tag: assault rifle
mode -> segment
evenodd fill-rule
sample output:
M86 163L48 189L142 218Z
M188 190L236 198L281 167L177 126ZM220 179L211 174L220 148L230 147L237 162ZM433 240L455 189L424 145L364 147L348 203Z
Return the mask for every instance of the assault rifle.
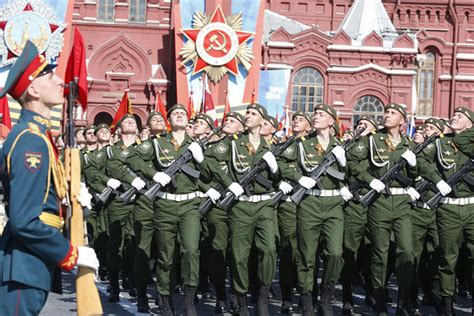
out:
M73 108L76 102L76 80L71 82L67 85L69 89L67 114L67 147L65 150L65 170L67 181L69 182L68 189L69 204L68 209L68 216L70 231L70 239L72 244L77 247L85 245L85 224L82 207L79 203L78 198L80 190L80 158L79 149L74 147L74 133ZM79 267L76 280L77 310L77 315L88 315L95 314L99 315L103 314L101 302L95 282L95 271L86 267Z
M117 191L112 188L108 186L107 187L103 189L99 195L96 195L96 201L92 206L92 210L97 211L105 205L112 195L118 194L117 193Z
M190 150L186 150L183 154L174 161L164 172L173 180L178 173L178 172L182 171L186 172L185 168L187 167L186 165L192 158L192 154ZM157 195L161 188L161 184L155 182L144 194L149 200L154 201ZM198 144L202 147L206 146L209 141L211 137L219 133L225 125L222 124L219 128L215 129L212 133L205 138L199 140Z
M461 168L449 177L446 181L447 184L451 186L452 187L454 191L455 186L468 175L468 173L474 170L474 160L472 159L471 159L465 163ZM428 207L433 210L437 207L443 197L443 195L439 192L427 202Z
M240 179L239 184L244 190L248 190L248 188L253 181L257 179L261 172L262 172L266 169L267 165L266 161L264 159L260 159L257 164L253 167ZM223 198L218 204L221 208L226 211L230 208L236 197L231 191L227 190L222 194ZM282 154L295 140L297 136L294 133L287 141L276 146L271 152L276 157ZM248 191L247 195L249 195Z
M385 174L381 176L379 180L387 186L396 178L400 171L404 169L407 163L407 161L403 158L401 158L391 167L389 169ZM366 208L375 200L379 193L378 191L372 189L367 193L360 199L360 203ZM412 151L416 156L420 153L439 136L434 133L422 143L417 145Z
M323 174L327 173L330 167L336 160L336 158L332 152L330 152L324 156L322 160L314 170L310 173L309 177L316 181L318 183L320 179ZM291 196L291 200L298 205L299 205L304 197L306 190L307 189L298 184L294 189L294 193ZM361 135L365 130L365 128L361 128L355 133L353 138L345 140L341 146L345 150L354 142L359 139ZM281 195L280 200L283 195L281 192L278 192L277 195L280 193ZM276 194L274 198L276 200Z

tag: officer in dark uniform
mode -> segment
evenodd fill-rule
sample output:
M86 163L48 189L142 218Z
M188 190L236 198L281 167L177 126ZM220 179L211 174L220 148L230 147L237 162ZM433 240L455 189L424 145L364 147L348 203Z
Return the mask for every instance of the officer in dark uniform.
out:
M0 315L38 315L46 301L49 290L60 290L53 283L53 278L58 268L70 271L75 265L88 267L97 270L99 264L94 251L87 247L75 247L62 235L63 219L59 206L66 193L66 184L61 163L58 159L58 152L52 141L50 130L51 125L50 120L52 107L64 102L63 90L64 82L52 72L53 68L38 51L32 42L27 41L22 53L11 69L4 88L0 93L2 97L8 93L21 104L22 109L19 121L13 128L5 141L1 154L2 181L7 205L6 210L9 220L0 239Z

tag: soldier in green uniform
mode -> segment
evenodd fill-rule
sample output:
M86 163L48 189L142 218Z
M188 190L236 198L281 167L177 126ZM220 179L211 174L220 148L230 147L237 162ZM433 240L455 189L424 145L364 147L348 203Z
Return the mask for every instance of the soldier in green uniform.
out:
M426 137L424 130L424 126L422 125L420 125L415 127L415 132L413 136L413 142L417 144L420 144L424 142L425 140L425 135Z
M414 253L414 262L415 266L414 279L412 286L412 298L411 296L412 313L416 314L420 314L418 303L418 287L422 287L424 296L423 301L433 306L438 309L439 305L439 298L437 294L434 290L434 279L437 278L439 261L439 239L436 221L436 214L435 210L431 210L425 203L434 194L428 190L424 193L418 192L423 195L422 198L415 202L412 215ZM421 143L427 138L434 134L439 135L443 133L445 122L435 118L430 118L424 121L424 126L418 126L414 138L414 142ZM424 181L428 181L419 176L415 180L416 188ZM422 139L417 140L418 129L423 132Z
M209 258L209 264L210 276L215 288L216 296L216 300L215 313L223 313L227 312L225 283L226 277L226 267L229 265L228 260L229 224L228 214L216 204L215 204L207 215L208 228L211 246ZM222 132L228 136L242 133L245 127L244 118L242 115L236 112L230 112L226 114L226 118ZM206 162L212 161L216 161L216 156L218 157L227 150L226 136L209 144L205 152ZM215 203L220 199L221 195L218 190L219 183L216 177L211 177L206 194ZM220 161L218 165L213 166L220 171L228 173L228 167L225 161Z
M135 236L136 247L133 264L134 264L133 271L135 285L137 289L137 311L140 313L148 313L149 309L148 298L146 293L147 283L150 278L150 274L148 268L155 229L153 221L153 213L154 215L153 202L140 193L138 193L134 204L133 212L134 222L133 224ZM146 177L144 173L140 168L147 168L152 170L155 168L154 163L155 155L154 157L153 143L154 139L159 139L166 136L161 134L165 127L163 118L160 112L151 112L148 116L146 123L147 128L153 137L141 142L136 148L136 150L132 151L126 159L125 164L133 171L142 178Z
M111 289L110 291L109 302L115 302L119 301L119 272L122 268L123 278L122 287L130 289L130 293L134 295L134 291L133 284L129 278L132 276L133 262L133 216L134 204L126 204L116 196L106 207L106 212L109 228L109 236L107 244L107 262ZM130 114L126 114L121 120L119 125L121 128L121 140L112 146L107 148L106 175L114 178L120 181L121 185L117 188L121 194L132 186L138 190L145 188L145 182L127 167L126 162L128 157L135 149L138 144L136 135L137 125L135 117Z
M356 261L362 261L362 272L365 278L366 301L369 305L373 305L373 289L371 285L370 262L367 257L370 253L369 246L365 244L365 239L367 228L367 211L359 202L357 198L367 192L367 190L356 185L356 180L351 171L355 166L351 163L355 160L351 159L353 154L357 156L356 149L361 141L354 142L351 147L347 149L348 163L346 175L350 184L350 190L356 198L348 201L344 208L344 231L343 252L344 266L341 272L341 280L343 291L343 308L342 313L346 315L351 315L353 307L353 287L356 275L358 274ZM371 118L363 115L356 123L356 130L364 129L361 138L368 135L377 129L377 123ZM358 253L366 255L366 258L359 258Z
M162 309L163 315L173 315L173 306L171 298L175 263L175 252L178 242L182 281L185 287L185 316L197 315L194 305L194 299L198 282L199 266L199 248L200 220L197 175L189 170L201 169L201 175L205 177L206 170L201 168L204 156L201 147L185 134L185 128L187 124L187 115L186 108L179 103L170 108L167 115L171 125L172 132L163 137L152 138L152 150L147 152L147 158L137 159L133 163L134 168L139 171L147 178L161 185L161 190L158 194L153 206L153 219L157 240L157 246L159 250L157 266L157 290L162 297L163 303ZM186 166L186 172L180 172L175 177L175 181L170 183L171 179L164 171L176 159L187 150L191 151L193 158ZM153 168L150 168L150 164L144 161L153 161Z
M330 126L334 124L337 118L337 113L333 108L327 105L321 104L316 107L313 122L313 127L316 131L316 137L302 137L298 143L292 159L293 167L283 172L288 180L299 184L307 190L305 196L297 208L298 268L298 285L301 295L303 315L314 315L312 293L314 281L314 270L317 250L321 236L326 260L322 283L320 311L322 315L332 315L331 297L333 296L336 283L343 265L342 253L343 231L343 212L342 208L344 200L353 197L343 183L340 175L336 176L337 172L321 176L318 189L313 189L316 185L316 181L308 176L311 172L321 161L326 154L331 153L337 158L337 166L331 166L341 172L346 163L344 150L330 133Z
M194 132L194 130L195 118L190 118L187 123L185 128L185 132L187 136L191 138L191 139L195 137Z
M278 225L280 237L279 253L280 259L280 264L279 268L280 276L280 286L282 297L282 302L281 313L291 313L295 311L292 305L292 289L297 287L297 254L298 250L297 245L297 208L296 204L292 202L288 195L278 206ZM311 118L305 112L295 112L292 117L292 131L299 137L306 137L311 129ZM291 144L279 158L279 163L281 166L283 178L287 178L292 175L285 174L285 171L292 173L296 165L295 160L297 149L296 144ZM287 193L291 192L293 183L288 183L289 187L286 188Z
M249 290L248 267L248 262L252 244L255 243L258 255L258 277L260 284L258 303L258 309L259 315L268 315L268 296L275 270L276 254L273 208L271 202L271 196L267 193L269 188L255 181L248 189L250 195L242 195L245 191L238 183L240 178L261 159L265 159L269 168L260 175L265 179L276 180L279 176L277 162L264 139L260 134L260 125L263 119L267 114L266 110L261 104L250 104L247 108L245 121L248 132L241 135L235 135L230 139L226 139L217 146L215 151L216 157L210 160L208 164L216 166L225 162L230 173L214 172L213 176L225 187L233 193L238 201L229 211L230 238L231 242L233 286L237 294L240 315L248 315L246 294Z
M442 299L442 315L454 315L452 298L455 290L455 269L461 243L464 238L471 255L470 261L474 252L474 214L472 210L474 202L473 185L466 180L462 180L454 190L445 181L472 157L472 140L462 134L469 135L469 130L473 127L474 114L471 109L460 107L455 110L449 126L455 133L436 140L435 145L427 148L424 152L424 156L430 165L421 170L421 175L435 184L439 191L444 197L436 210L441 255L439 268L440 280L440 295ZM472 178L473 171L469 174Z
M410 149L412 142L401 134L401 126L405 123L407 114L404 106L392 103L385 107L384 122L384 128L361 142L354 148L355 155L349 160L354 160L354 166L351 174L358 180L380 193L385 190L384 194L380 194L368 209L368 223L371 237L372 249L372 280L374 288L376 301L376 311L378 315L387 315L385 289L388 253L391 233L394 232L396 247L396 272L399 287L397 313L407 314L409 310L409 295L413 274L413 238L411 216L411 203L420 197L415 189L401 182L402 177L407 178L409 183L415 176L416 157ZM378 179L399 159L405 159L408 163L406 168L400 172L400 177L390 183L390 188L386 188L384 183Z

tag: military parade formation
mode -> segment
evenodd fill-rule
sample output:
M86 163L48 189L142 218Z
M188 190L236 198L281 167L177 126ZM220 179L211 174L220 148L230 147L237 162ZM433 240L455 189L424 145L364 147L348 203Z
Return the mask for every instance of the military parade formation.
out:
M79 198L88 211L87 230L90 247L75 247L61 235L62 215L58 204L64 196L61 154L62 138L51 139L48 108L61 102L63 83L39 56L33 45L26 47L10 74L2 94L8 93L20 102L23 108L20 121L11 132L2 150L2 178L6 196L8 221L0 241L0 315L38 314L45 302L57 267L68 270L81 265L97 270L101 280L109 280L109 302L119 302L121 287L137 298L137 312L148 313L152 298L163 316L170 316L183 310L186 316L198 315L195 304L198 291L202 300L215 299L215 312L249 316L248 305L255 304L259 316L270 315L268 306L275 274L279 273L282 314L332 315L336 284L342 284L343 315L354 314L354 289L358 275L362 275L366 302L377 315L387 315L387 281L394 272L398 287L397 315L421 315L420 304L432 305L439 315L453 315L457 284L471 279L474 256L474 112L466 107L457 107L449 120L428 118L411 139L405 132L408 114L405 106L393 103L386 105L382 123L364 115L341 138L337 130L338 112L325 103L315 106L313 113L294 112L291 121L291 135L279 134L277 119L268 115L265 105L248 103L245 113L228 112L218 128L210 115L200 113L190 120L187 108L179 103L169 107L167 113L151 112L142 131L134 115L126 114L115 127L101 123L74 130L76 145L81 148L81 180L93 198L89 206L86 192ZM179 287L184 295L184 306L175 306L173 296ZM156 297L148 298L147 287L156 284ZM298 305L292 303L297 292L300 296ZM320 268L323 280L317 284Z

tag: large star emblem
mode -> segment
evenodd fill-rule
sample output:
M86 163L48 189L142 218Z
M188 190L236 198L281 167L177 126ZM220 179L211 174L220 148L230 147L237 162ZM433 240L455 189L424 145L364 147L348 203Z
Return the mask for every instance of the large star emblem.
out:
M193 62L192 73L193 75L201 72L205 70L213 82L219 82L228 71L234 75L238 76L238 65L239 61L248 71L251 67L252 51L248 45L249 40L253 37L254 33L242 31L243 20L241 14L225 17L220 5L218 5L210 18L200 11L196 12L193 18L193 29L182 29L181 32L187 40L179 55L183 58L182 65Z
M32 41L37 47L39 52L44 55L49 62L53 62L63 48L63 32L66 26L57 15L55 10L43 2L25 3L19 0L8 2L0 11L0 41L0 52L2 65L7 65L13 63L23 50L27 40Z

